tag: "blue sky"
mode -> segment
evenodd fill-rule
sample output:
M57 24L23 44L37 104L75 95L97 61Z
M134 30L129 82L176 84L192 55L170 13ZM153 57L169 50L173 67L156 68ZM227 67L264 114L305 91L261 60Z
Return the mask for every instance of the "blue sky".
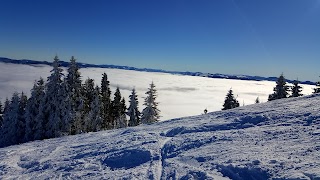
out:
M69 60L73 54L80 62L99 64L111 64L185 71L196 71L216 73L239 74L270 76L278 76L283 72L287 78L294 79L319 81L320 71L320 0L314 0L175 0L67 0L32 0L28 1L20 0L0 0L0 56L19 59L30 59L51 61L56 53L63 60Z

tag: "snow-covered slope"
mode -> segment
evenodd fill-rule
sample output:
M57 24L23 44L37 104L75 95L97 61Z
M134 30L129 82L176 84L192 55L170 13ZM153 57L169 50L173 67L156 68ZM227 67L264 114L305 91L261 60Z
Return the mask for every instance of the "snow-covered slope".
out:
M142 125L137 127L72 136L28 143L0 149L0 179L56 179L60 178L67 179L170 179L226 179L320 179L320 94L302 97L280 100L237 108L232 110L215 112L204 115L175 119L150 125Z

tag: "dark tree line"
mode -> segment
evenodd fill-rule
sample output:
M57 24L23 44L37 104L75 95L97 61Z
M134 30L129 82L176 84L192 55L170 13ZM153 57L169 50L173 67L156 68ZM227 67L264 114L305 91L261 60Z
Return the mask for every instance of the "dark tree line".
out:
M268 96L268 101L270 101L278 99L294 97L299 97L304 95L300 92L302 92L302 88L299 84L299 83L298 79L293 82L293 86L288 86L285 78L283 74L281 74L276 82L276 85L273 90L274 92ZM234 96L233 93L232 89L230 89L226 96L223 106L222 110L233 109L231 108L239 107L239 103ZM320 81L316 83L316 88L314 88L314 93L320 93ZM257 97L255 101L255 103L260 103L259 97Z
M136 126L142 123L151 123L159 121L159 112L156 100L157 95L153 81L150 85L144 105L147 107L141 112L138 109L138 97L134 88L129 98L129 108L126 107L125 100L122 96L119 88L117 88L112 98L109 81L106 73L102 74L101 87L95 85L94 80L89 78L82 84L79 68L74 57L71 58L66 76L62 73L63 71L60 66L58 57L56 56L53 61L51 73L46 82L41 78L35 82L31 92L30 98L27 98L24 93L19 94L15 92L10 100L6 99L4 106L0 103L0 134L0 147L32 141L77 134L119 128L123 128L129 126Z

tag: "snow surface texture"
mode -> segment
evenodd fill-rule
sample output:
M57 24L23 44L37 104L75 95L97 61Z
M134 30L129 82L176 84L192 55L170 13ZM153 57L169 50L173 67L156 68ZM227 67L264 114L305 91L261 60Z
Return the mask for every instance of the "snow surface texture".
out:
M219 79L178 75L174 75L165 73L141 72L128 70L97 68L84 68L80 70L83 82L89 77L95 80L95 83L100 86L102 75L105 71L111 84L112 95L114 93L117 86L119 86L122 95L126 100L128 105L129 96L133 87L135 87L137 92L140 112L144 108L142 104L144 101L146 91L152 81L155 83L158 95L159 108L161 112L160 120L165 120L174 118L201 114L207 108L209 112L221 110L226 94L231 87L240 104L239 106L253 104L259 95L260 102L266 102L269 94L271 94L276 82L264 81L249 81L241 80ZM30 90L33 86L33 82L41 76L45 79L50 75L51 66L43 65L22 65L6 63L0 63L0 99L3 103L6 97L11 98L14 91L20 92L23 91L29 96ZM303 88L303 94L311 94L315 86L309 85L301 85Z
M309 96L276 100L270 102L237 108L231 110L214 112L203 115L165 121L150 125L145 125L129 128L77 135L16 145L0 149L0 179L135 179L234 179L238 180L263 179L320 179L320 93Z

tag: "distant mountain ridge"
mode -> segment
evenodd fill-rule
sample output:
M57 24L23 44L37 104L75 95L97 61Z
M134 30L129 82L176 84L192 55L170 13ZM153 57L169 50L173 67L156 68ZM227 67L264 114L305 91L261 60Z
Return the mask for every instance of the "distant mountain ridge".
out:
M119 69L130 70L146 72L157 72L175 74L191 76L196 76L212 78L228 79L243 80L265 81L277 81L278 77L263 77L259 76L239 75L230 75L217 73L211 74L213 73L191 72L173 71L169 71L160 69L144 68L139 68L127 66L113 65L108 65L106 64L100 65L84 63L79 62L78 64L80 68L104 68ZM18 60L2 57L0 57L0 62L7 63L17 64L34 65L51 65L52 63L53 62L44 61L28 60L26 59ZM302 81L299 83L304 84L315 85L316 83L315 82L307 81ZM68 67L69 63L70 62L60 61L62 67ZM288 80L287 78L287 82L291 83L295 80Z

